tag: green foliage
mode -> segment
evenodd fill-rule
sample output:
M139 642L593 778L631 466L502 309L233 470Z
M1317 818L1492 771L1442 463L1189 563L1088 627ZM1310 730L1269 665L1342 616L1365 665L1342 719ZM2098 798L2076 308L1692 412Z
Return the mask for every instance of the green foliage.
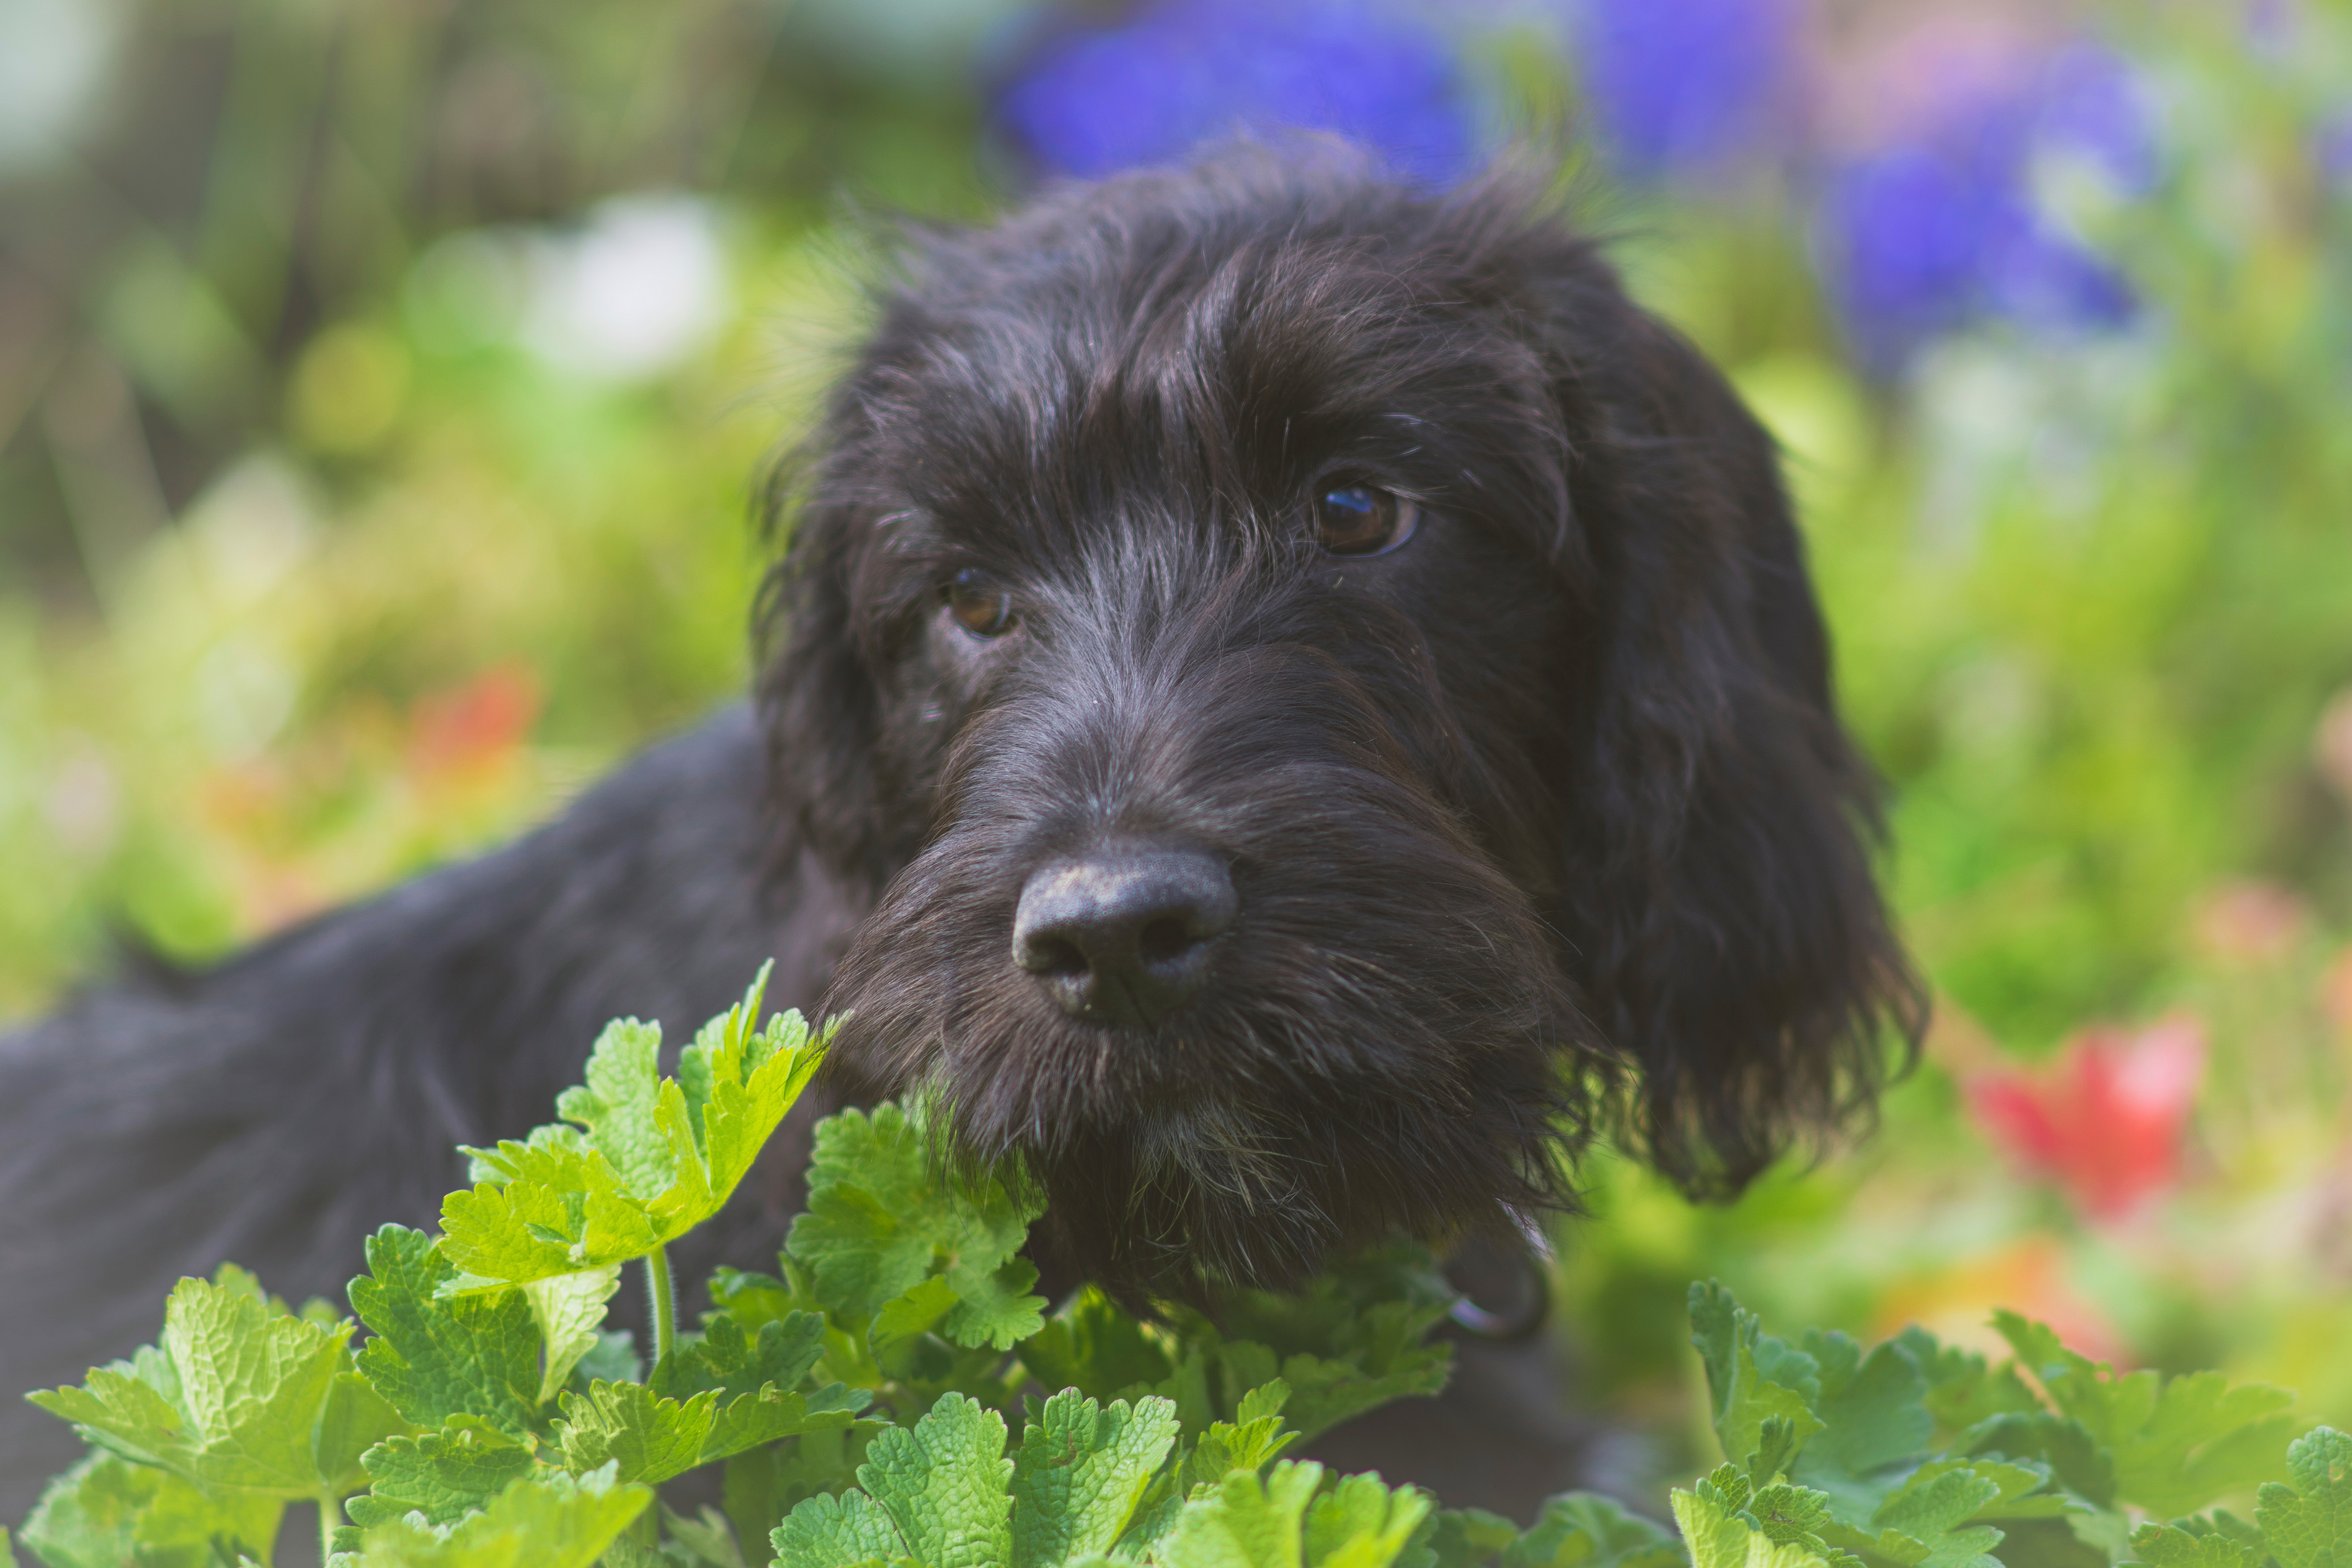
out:
M444 1200L441 1251L458 1274L438 1288L444 1293L498 1289L610 1267L647 1256L714 1215L732 1194L761 1148L814 1074L824 1049L795 1010L773 1016L755 1033L768 973L764 967L742 1003L704 1026L670 1079L658 1073L659 1028L630 1019L612 1023L596 1043L586 1068L586 1083L559 1097L557 1112L576 1127L555 1123L488 1151L472 1149L477 1185Z
M809 1210L793 1226L786 1251L811 1272L815 1287L848 1314L888 1320L882 1336L894 1344L934 1325L958 1346L1004 1350L1040 1329L1044 1300L1027 1292L1037 1278L1034 1265L1015 1256L1043 1204L1038 1198L1019 1198L992 1180L970 1186L941 1184L920 1116L888 1104L867 1116L852 1110L829 1119L821 1133L809 1179Z
M820 1121L804 1214L772 1277L726 1269L711 1281L712 1310L646 1367L604 1321L621 1257L598 1239L630 1231L654 1249L716 1205L812 1076L824 1047L792 1016L759 1026L761 985L701 1032L673 1079L658 1077L649 1032L610 1028L558 1125L499 1147L471 1194L507 1217L436 1237L392 1226L373 1236L350 1298L373 1335L354 1357L352 1323L316 1302L296 1313L236 1268L174 1289L158 1345L34 1400L84 1432L94 1452L51 1485L20 1537L48 1568L224 1568L267 1561L289 1502L315 1503L332 1568L400 1564L458 1568L2352 1568L2352 1440L2323 1426L2285 1447L2286 1395L2210 1374L2115 1373L2013 1314L1999 1321L2016 1359L1998 1369L1915 1328L1870 1349L1835 1331L1776 1338L1721 1285L1694 1286L1689 1315L1726 1462L1671 1500L1681 1536L1589 1493L1554 1498L1529 1528L1288 1456L1299 1440L1389 1399L1437 1389L1447 1361L1424 1337L1450 1299L1424 1253L1401 1247L1352 1258L1296 1296L1228 1290L1214 1318L1171 1302L1143 1321L1087 1289L1047 1319L1019 1250L1036 1211L1018 1174L964 1170L937 1158L921 1116L890 1104ZM654 1508L654 1486L719 1464L725 1509L688 1519ZM530 1248L555 1247L579 1268L534 1274ZM2252 1493L2254 1520L2192 1509Z
M1861 1568L2049 1568L2140 1561L2162 1568L2259 1568L2268 1556L2291 1568L2336 1558L2336 1491L2352 1468L2352 1441L2324 1426L2288 1446L2287 1394L2262 1384L2231 1384L2218 1373L2121 1373L2063 1347L2050 1329L2002 1312L1996 1322L2017 1359L1997 1370L1915 1328L1867 1352L1842 1334L1808 1331L1795 1345L1771 1336L1717 1284L1692 1288L1693 1338L1708 1372L1715 1429L1729 1462L1673 1499L1675 1512L1697 1568L1793 1568L1811 1563ZM2256 1525L2225 1512L2159 1522L2260 1485ZM2160 1519L2133 1531L2131 1513Z

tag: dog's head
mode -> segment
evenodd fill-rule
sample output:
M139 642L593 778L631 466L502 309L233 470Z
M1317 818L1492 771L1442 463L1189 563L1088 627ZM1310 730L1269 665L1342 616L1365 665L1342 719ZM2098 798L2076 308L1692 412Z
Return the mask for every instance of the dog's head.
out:
M1184 1292L1205 1278L1282 1284L1340 1244L1502 1225L1563 1192L1566 1147L1608 1115L1693 1190L1736 1189L1796 1137L1867 1105L1883 1072L1885 1025L1916 1037L1923 1009L1871 879L1872 786L1832 714L1824 637L1768 437L1692 348L1627 300L1611 270L1522 181L1500 174L1447 196L1400 189L1345 155L1236 153L1197 167L1062 191L990 229L929 237L835 401L769 605L773 640L761 689L781 808L800 842L874 898L825 1005L853 1013L835 1056L854 1089L938 1094L967 1154L1020 1154L1045 1189L1055 1250L1116 1288Z

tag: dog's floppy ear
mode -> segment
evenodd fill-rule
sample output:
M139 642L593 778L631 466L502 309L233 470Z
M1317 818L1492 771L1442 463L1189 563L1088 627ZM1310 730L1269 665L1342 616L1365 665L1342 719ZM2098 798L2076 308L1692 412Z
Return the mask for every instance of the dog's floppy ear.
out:
M1770 438L1714 368L1682 338L1588 276L1557 320L1558 397L1572 447L1572 500L1590 556L1593 634L1580 652L1582 776L1570 780L1563 916L1597 1022L1633 1058L1641 1079L1628 1104L1636 1131L1658 1166L1696 1195L1735 1193L1790 1144L1868 1111L1887 1072L1890 1031L1912 1052L1926 1022L1926 996L1891 930L1870 864L1878 829L1875 779L1843 731L1832 706L1828 643Z
M765 745L777 854L812 851L833 876L872 891L887 879L890 833L877 770L883 703L869 650L857 623L854 588L863 552L864 519L855 505L827 498L821 480L792 522L790 545L763 584L756 615L757 700ZM791 500L785 470L780 468L767 500L773 528Z

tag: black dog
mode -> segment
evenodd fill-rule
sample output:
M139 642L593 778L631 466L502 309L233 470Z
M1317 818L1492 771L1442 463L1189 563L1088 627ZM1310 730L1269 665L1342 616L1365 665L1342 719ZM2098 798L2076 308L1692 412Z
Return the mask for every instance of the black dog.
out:
M1412 194L1329 149L1283 158L1261 151L1052 195L993 229L923 238L779 513L797 516L765 604L758 722L737 713L646 757L516 847L296 930L209 973L101 990L0 1047L0 1378L12 1390L70 1379L149 1334L168 1281L232 1257L288 1294L338 1291L373 1224L425 1223L458 1173L449 1151L539 1122L609 1015L660 1016L676 1040L776 954L775 999L852 1013L832 1081L848 1098L936 1089L969 1156L1021 1155L1050 1195L1039 1247L1052 1278L1093 1277L1130 1296L1297 1280L1332 1249L1385 1236L1507 1233L1565 1195L1566 1157L1589 1131L1621 1125L1693 1192L1733 1192L1794 1139L1867 1106L1882 1075L1885 1026L1916 1039L1924 1009L1869 875L1872 784L1832 716L1824 637L1767 437L1693 349L1627 300L1607 266L1522 179L1498 174L1449 196ZM0 1415L7 1515L73 1448L55 1422L18 1408ZM712 1248L754 1265L796 1202L803 1143L776 1152L765 1187Z

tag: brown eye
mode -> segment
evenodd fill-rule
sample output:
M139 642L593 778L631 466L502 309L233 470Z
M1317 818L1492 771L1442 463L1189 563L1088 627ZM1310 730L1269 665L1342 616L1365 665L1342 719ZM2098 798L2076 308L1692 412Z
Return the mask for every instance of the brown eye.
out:
M943 597L951 617L968 632L981 638L994 638L1011 630L1017 622L1008 592L983 573L968 570L960 573L943 588Z
M1360 484L1328 489L1318 495L1312 509L1318 545L1328 553L1349 556L1379 554L1401 546L1412 535L1419 520L1418 503L1382 489Z

